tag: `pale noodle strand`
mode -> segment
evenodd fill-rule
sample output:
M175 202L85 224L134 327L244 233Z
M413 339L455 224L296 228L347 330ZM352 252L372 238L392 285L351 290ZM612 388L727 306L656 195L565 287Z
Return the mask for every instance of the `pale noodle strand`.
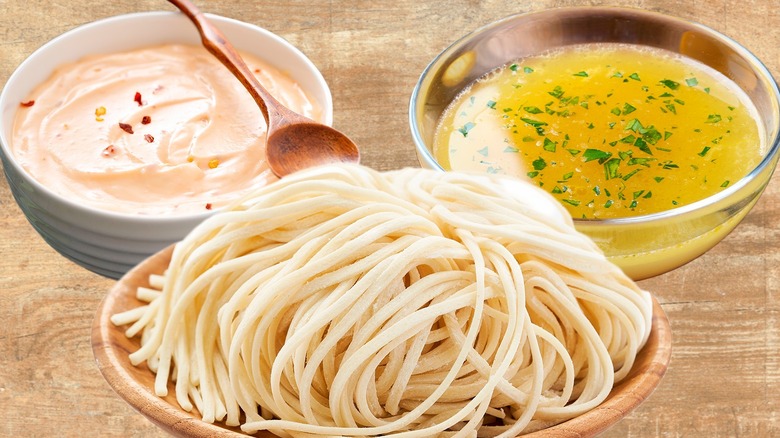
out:
M280 436L508 437L548 427L594 408L605 399L615 383L625 378L651 332L651 298L606 259L591 240L575 231L565 210L539 188L510 179L412 169L381 173L358 165L334 165L302 171L247 195L231 208L206 220L175 247L166 275L155 275L137 297L149 304L112 317L114 324L129 325L127 336L141 335L141 348L129 356L134 365L145 361L156 374L155 392L163 397L172 383L180 407L199 411L204 421L239 426L248 433L267 430Z

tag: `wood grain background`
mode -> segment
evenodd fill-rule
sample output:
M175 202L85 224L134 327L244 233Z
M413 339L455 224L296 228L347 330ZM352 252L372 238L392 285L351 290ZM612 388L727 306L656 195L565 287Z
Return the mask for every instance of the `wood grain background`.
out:
M655 293L671 320L674 342L671 366L659 389L637 410L603 435L609 437L759 437L780 436L780 279L780 182L777 176L744 222L726 239L707 254L674 272L642 282L642 286ZM116 396L97 371L90 346L90 327L98 303L114 282L81 269L51 250L24 219L4 179L0 183L0 413L0 436L63 436L150 437L165 435ZM599 0L460 1L374 0L357 2L200 0L199 5L207 11L257 24L277 33L299 47L322 71L334 94L335 126L349 134L362 147L363 163L381 170L417 165L407 120L408 98L421 71L437 53L466 32L509 14L559 6L608 4ZM82 23L122 13L152 10L174 10L163 0L92 0L0 0L0 84L4 84L17 65L47 40ZM776 0L688 0L683 7L678 0L618 0L608 3L670 13L708 25L738 40L767 64L776 76L780 70L780 12Z

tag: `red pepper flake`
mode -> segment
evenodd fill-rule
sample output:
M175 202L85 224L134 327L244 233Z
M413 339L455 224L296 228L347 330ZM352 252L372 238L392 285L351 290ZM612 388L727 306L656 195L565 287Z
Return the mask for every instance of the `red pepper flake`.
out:
M136 92L134 96L134 101L139 105L137 106L141 106L143 105L141 93L140 92Z
M141 122L141 123L145 125L151 123L151 117L149 116L143 116Z
M144 137L144 139L149 143L155 142L154 141L154 137L153 136L149 134L145 134Z
M101 155L105 157L110 157L116 154L117 150L115 146L113 145L109 145L102 151Z
M129 124L124 123L120 122L119 125L120 128L126 132L130 134L133 134L134 132L132 126Z
M30 100L25 102L20 102L20 105L23 107L30 107L34 105L35 103L35 101L34 100Z
M211 210L213 206L212 207L212 203L207 203L205 206L205 207L207 210Z

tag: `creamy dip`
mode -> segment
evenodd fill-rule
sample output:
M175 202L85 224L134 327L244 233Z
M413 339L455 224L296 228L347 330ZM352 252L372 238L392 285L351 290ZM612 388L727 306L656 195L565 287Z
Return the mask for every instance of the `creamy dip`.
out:
M20 106L15 122L11 144L16 159L40 183L68 198L102 209L139 215L200 212L222 206L249 190L274 180L265 160L266 123L258 107L237 79L201 46L165 45L121 53L89 57L57 69L48 80L36 88ZM291 78L257 58L241 53L247 64L264 86L284 105L314 120L322 120L322 111Z

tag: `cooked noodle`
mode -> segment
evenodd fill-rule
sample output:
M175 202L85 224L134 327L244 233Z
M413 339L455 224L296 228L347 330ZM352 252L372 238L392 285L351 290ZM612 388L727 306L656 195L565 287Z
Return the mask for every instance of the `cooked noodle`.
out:
M232 208L205 221L176 246L158 295L148 289L138 291L150 304L114 317L115 324L130 324L128 336L141 335L141 348L129 356L134 365L145 361L156 374L155 393L164 396L172 379L178 402L186 411L196 407L206 422L223 421L250 433L267 430L281 436L510 436L550 426L590 410L603 401L615 383L626 376L651 330L651 298L602 255L591 240L575 231L566 211L537 187L508 179L411 169L382 173L358 165L337 165L302 171L247 196Z

